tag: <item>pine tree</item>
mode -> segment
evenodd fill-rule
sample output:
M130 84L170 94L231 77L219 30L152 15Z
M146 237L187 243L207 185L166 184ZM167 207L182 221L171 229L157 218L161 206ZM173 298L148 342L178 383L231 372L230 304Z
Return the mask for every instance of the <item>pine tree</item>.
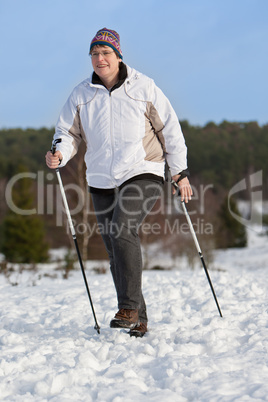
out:
M8 261L22 263L32 263L45 262L48 258L48 245L45 239L45 234L43 222L37 214L27 215L18 214L11 210L7 214L3 222L2 233L3 233L2 252ZM13 203L20 209L25 210L33 209L34 204L34 199L31 181L25 177L17 181L17 182L13 189L12 198Z
M236 201L234 199L230 199L228 204L228 197L226 197L220 209L219 214L220 223L217 240L217 246L220 248L231 248L235 247L242 248L247 246L247 235L245 226L231 215L230 210L237 216L241 216L238 209Z

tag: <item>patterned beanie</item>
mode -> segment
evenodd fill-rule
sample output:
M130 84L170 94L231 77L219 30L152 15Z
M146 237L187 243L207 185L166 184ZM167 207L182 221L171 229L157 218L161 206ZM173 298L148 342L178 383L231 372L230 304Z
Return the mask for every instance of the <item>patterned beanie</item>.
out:
M121 59L123 59L122 50L121 52L120 43L120 37L118 33L116 31L105 28L103 28L98 31L92 40L90 46L90 53L93 46L98 45L105 45L111 47L118 55Z

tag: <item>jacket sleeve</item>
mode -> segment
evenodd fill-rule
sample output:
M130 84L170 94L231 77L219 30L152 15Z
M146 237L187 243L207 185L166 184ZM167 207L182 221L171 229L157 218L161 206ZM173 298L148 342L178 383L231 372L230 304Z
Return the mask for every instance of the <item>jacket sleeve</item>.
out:
M184 138L178 118L168 99L152 80L151 85L151 101L149 105L149 117L152 125L162 145L169 168L172 176L179 173L183 170L187 169L187 149Z
M53 138L62 140L57 146L56 150L59 150L62 154L63 158L60 166L64 166L77 152L81 139L81 126L80 122L79 109L75 101L74 90L61 110L56 126L55 133Z

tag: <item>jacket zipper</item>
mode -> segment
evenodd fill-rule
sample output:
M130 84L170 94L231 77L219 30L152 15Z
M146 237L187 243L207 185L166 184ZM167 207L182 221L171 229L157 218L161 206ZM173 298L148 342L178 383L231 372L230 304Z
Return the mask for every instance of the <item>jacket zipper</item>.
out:
M113 116L112 99L112 95L111 91L109 91L110 109L110 132L111 146L112 158L111 156L110 174L112 182L112 183L116 188L117 186L113 178L112 167L113 169L114 157L114 141L113 124Z

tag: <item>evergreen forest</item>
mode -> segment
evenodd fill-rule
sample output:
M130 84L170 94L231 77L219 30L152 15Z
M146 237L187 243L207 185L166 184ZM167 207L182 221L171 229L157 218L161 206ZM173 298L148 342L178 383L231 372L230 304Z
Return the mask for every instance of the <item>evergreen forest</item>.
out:
M242 247L246 245L245 231L236 221L231 219L228 209L232 208L239 215L236 202L241 201L246 202L251 200L252 187L251 176L257 172L261 172L262 182L260 188L264 200L268 198L267 174L268 170L268 125L259 126L257 122L232 122L224 121L218 124L211 122L202 127L192 125L187 121L182 121L181 124L188 150L188 164L191 175L190 180L196 194L188 207L200 239L205 248L226 247ZM72 247L70 235L67 227L66 216L62 210L55 174L45 166L45 154L51 147L54 128L26 129L0 129L0 250L10 261L33 262L46 261L48 248ZM83 257L90 259L106 258L106 254L96 227L96 222L90 201L85 180L85 168L83 160L85 145L81 143L78 154L61 171L62 179L68 189L67 196L71 208L79 242L83 251ZM166 182L164 187L163 196L154 208L156 213L146 219L146 223L159 230L141 231L140 238L145 249L148 244L161 241L162 247L169 247L175 255L187 251L190 240L186 233L173 234L178 213L182 224L183 216L170 197L170 183ZM244 180L246 184L243 190L233 196L229 205L227 201L230 190L238 183ZM27 242L40 251L31 251L27 245L25 255L21 252L12 254L12 250L19 244L23 247ZM16 210L16 206L20 211L27 210L30 214L23 217ZM75 208L79 203L83 203L84 208ZM168 219L169 234L166 233Z

